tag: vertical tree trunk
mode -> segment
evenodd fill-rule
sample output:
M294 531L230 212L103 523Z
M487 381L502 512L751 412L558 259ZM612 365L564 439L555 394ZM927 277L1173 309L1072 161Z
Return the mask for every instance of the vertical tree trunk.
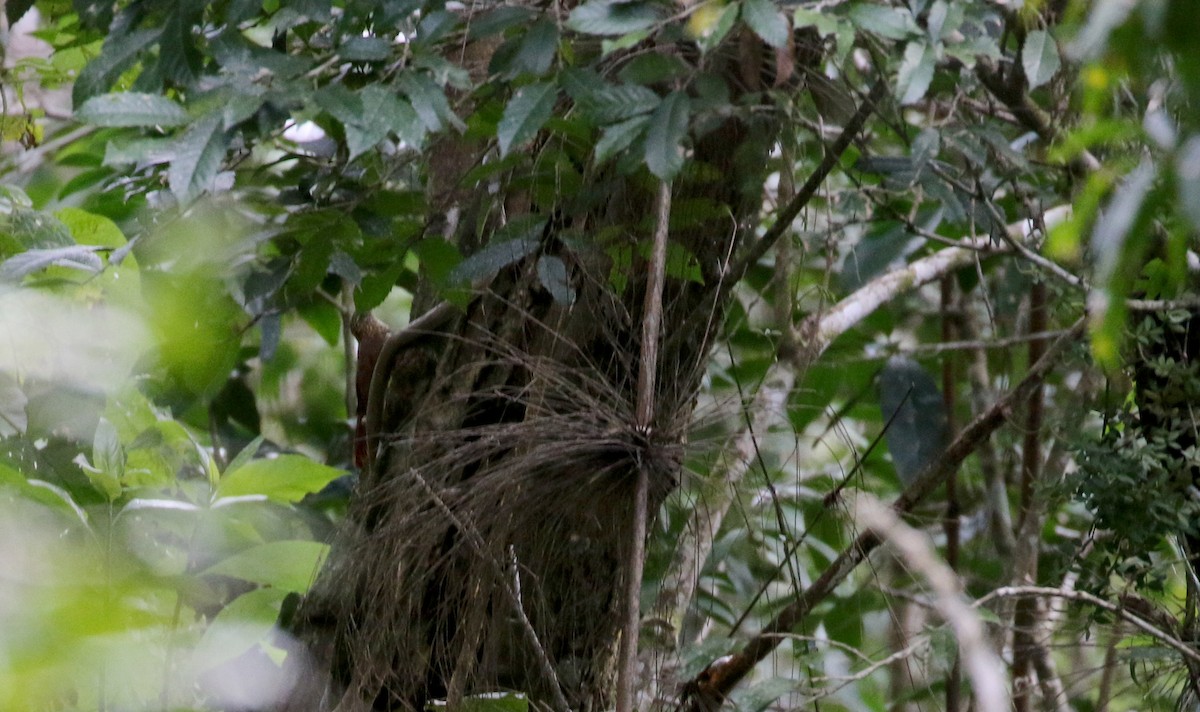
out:
M527 191L515 171L495 192L466 178L490 148L462 138L446 137L431 149L428 202L439 213L430 221L469 255L518 222L538 226L537 248L480 281L465 307L429 333L409 334L385 373L387 389L379 424L383 436L371 469L363 474L331 558L293 626L316 660L315 685L297 694L312 699L319 687L325 709L422 709L427 701L501 689L527 693L538 706L590 710L610 708L620 620L637 473L648 474L650 517L676 483L689 417L713 335L729 298L728 266L757 211L776 118L766 111L757 119L727 118L692 140L691 167L673 185L676 204L703 200L731 218L718 224L675 211L669 240L695 259L699 281L669 269L663 296L663 338L650 424L639 423L635 398L647 267L638 245L650 239L655 186L644 175L589 165L584 171L586 194L540 198ZM539 259L562 260L574 300L549 293L539 278ZM598 242L590 249L579 244L602 234L620 234L629 262L620 264ZM468 46L461 58L478 79L494 46Z

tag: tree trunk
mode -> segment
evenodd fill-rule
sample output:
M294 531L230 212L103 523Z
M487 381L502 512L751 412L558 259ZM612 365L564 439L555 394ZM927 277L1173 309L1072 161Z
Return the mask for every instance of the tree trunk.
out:
M640 467L648 473L650 517L677 483L690 414L712 339L731 292L720 286L757 211L777 117L750 109L691 132L692 155L675 184L670 243L695 259L668 267L654 419L649 430L636 427L634 408L646 268L642 247L652 234L655 181L646 173L593 164L589 146L573 147L560 135L542 136L517 167L490 186L466 176L487 158L490 146L452 135L431 147L428 197L435 214L424 240L451 239L465 255L504 240L520 225L538 247L479 281L465 308L431 332L412 337L391 363L379 432L384 434L372 468L363 474L329 562L292 626L317 670L295 694L292 709L357 709L422 709L429 700L445 698L453 708L463 696L496 690L524 691L538 707L596 710L610 708L622 608L620 590L633 564L629 559L634 483ZM582 191L545 190L543 170L564 152L579 162ZM546 289L538 263L556 259L566 266L572 299ZM468 45L459 59L480 80L494 46ZM733 95L753 90L732 58L709 57L705 61L726 62ZM658 49L680 55L682 46Z

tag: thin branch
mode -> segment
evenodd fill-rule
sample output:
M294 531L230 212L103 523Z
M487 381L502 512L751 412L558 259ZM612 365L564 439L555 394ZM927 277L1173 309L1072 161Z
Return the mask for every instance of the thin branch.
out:
M653 427L656 380L662 313L662 294L664 285L671 205L671 184L660 180L656 204L656 221L648 284L644 303L636 412L637 426L643 433L650 434ZM648 509L648 474L645 467L639 467L637 471L629 559L627 563L627 580L624 627L620 643L616 712L633 712L640 622L640 602Z
M975 707L982 712L1007 712L1009 705L1008 689L1000 671L1004 668L999 659L988 647L983 624L978 614L964 599L957 574L938 558L928 537L902 522L895 510L886 506L869 494L861 493L857 501L856 519L887 540L896 549L907 564L926 578L935 595L936 609L954 630L959 643L961 658L972 681L975 694Z
M882 541L875 532L865 532L843 551L809 587L803 591L738 652L719 659L686 684L682 708L696 712L715 708L748 673L778 645L778 634L792 631L817 604L826 599ZM892 506L899 513L909 512L947 478L987 437L1004 423L1016 405L1027 399L1032 390L1045 379L1067 350L1084 331L1085 319L1079 319L1069 333L1054 343L1040 360L1032 366L1022 381L971 422L901 495Z
M790 230L793 221L812 199L825 179L840 160L841 156L861 131L867 119L874 111L878 103L888 95L889 83L881 77L873 85L868 95L845 126L839 136L829 148L818 166L787 204L776 215L774 223L759 240L749 247L732 270L733 278L723 284L734 285L749 269L761 259L782 236Z
M1086 603L1116 615L1142 632L1174 650L1193 663L1200 663L1200 651L1124 607L1084 591L1035 586L1009 586L993 590L975 602L976 606L984 605L994 599L1037 597L1061 598L1069 601Z

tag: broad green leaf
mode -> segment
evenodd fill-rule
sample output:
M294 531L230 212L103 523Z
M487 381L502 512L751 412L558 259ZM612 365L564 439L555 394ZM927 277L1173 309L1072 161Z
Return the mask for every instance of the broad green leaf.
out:
M540 228L537 234L490 244L465 259L450 272L448 279L451 284L463 284L486 278L534 253L540 245Z
M935 381L917 361L904 357L895 357L886 364L879 376L879 396L883 423L889 423L885 438L899 477L905 485L912 483L925 467L929 465L947 445L949 432L944 401Z
M349 38L339 46L338 52L343 60L358 62L377 62L387 60L391 54L391 43L380 37L363 37L359 36Z
M850 17L854 24L863 30L894 40L903 40L922 33L908 10L873 4L860 4L853 7L850 11Z
M74 246L74 241L68 228L57 218L44 212L32 209L14 203L7 217L0 212L0 258L25 249L44 249Z
M328 545L313 541L290 540L270 542L253 547L215 565L206 570L204 574L227 576L290 592L304 593L309 589L321 564L329 551Z
M661 102L659 95L647 87L631 84L624 85L606 85L597 90L584 93L574 97L580 110L588 120L598 125L603 125L625 120L631 117L648 112L656 108Z
M121 247L127 243L125 236L113 221L106 217L77 208L68 207L58 211L56 215L71 232L74 239L80 245L86 245L111 248Z
M651 119L650 115L641 115L606 128L597 142L595 149L595 160L599 163L603 163L616 154L627 149L640 137L644 134L645 130Z
M133 64L141 52L158 40L161 34L161 29L142 29L123 35L111 35L104 43L100 56L87 63L72 87L72 98L75 106L79 106L89 99L108 90L121 74Z
M276 501L295 502L312 493L318 492L335 479L344 475L344 471L321 464L301 455L285 454L277 457L252 460L244 465L223 475L217 487L215 496L219 498L247 495L264 495Z
M1044 30L1035 30L1027 35L1022 52L1022 64L1030 89L1036 88L1051 80L1062 66L1056 42L1050 33Z
M175 158L176 141L169 137L154 137L129 140L114 140L107 143L102 165L108 167L115 167L136 164L151 166L169 162Z
M519 47L508 64L509 76L516 77L523 73L542 76L549 70L558 50L559 34L557 25L549 19L542 19L532 25L521 37Z
M468 30L468 39L476 39L501 32L511 27L525 23L532 22L538 15L532 8L512 5L502 5L490 10L481 12L473 16Z
M359 94L361 114L344 123L350 160L373 148L391 132L409 145L419 145L424 135L424 127L413 108L386 88L373 84L364 88Z
M220 112L206 116L195 122L178 140L175 147L175 156L168 169L168 186L182 204L188 204L211 188L225 157L228 139Z
M922 41L913 41L907 45L897 78L896 95L902 105L914 103L922 99L925 95L933 78L935 66L935 53L933 48Z
M666 97L651 116L645 142L645 162L652 174L665 181L673 179L683 165L683 142L686 136L690 117L690 101L683 91L675 91Z
M403 74L398 82L398 87L408 96L414 110L427 129L432 132L440 131L447 124L459 131L465 130L466 126L450 107L444 91L427 76L409 72Z
M502 157L506 155L514 148L519 147L534 137L551 115L557 96L557 87L550 83L538 83L521 87L508 103L497 128L497 136Z
M693 13L687 24L688 33L694 37L700 50L706 54L721 46L723 41L735 25L739 14L740 7L736 4L727 4L722 0L709 0Z
M202 638L191 653L191 661L195 668L201 670L210 669L244 654L256 645L270 640L284 600L290 592L282 588L268 587L253 590L242 594L222 608L206 629Z
M544 255L538 258L537 271L539 280L555 301L567 307L575 303L576 291L571 285L567 269L561 258L551 255Z
M188 123L191 119L181 106L161 95L127 92L100 95L90 98L76 111L76 118L81 121L104 127L167 127L180 126Z
M649 28L659 20L658 12L654 4L646 1L592 0L572 10L566 25L571 29L585 34L614 36L622 35Z
M783 48L787 43L791 32L791 28L786 18L778 9L772 0L744 0L742 6L742 18L754 33L758 35L767 45L777 48Z

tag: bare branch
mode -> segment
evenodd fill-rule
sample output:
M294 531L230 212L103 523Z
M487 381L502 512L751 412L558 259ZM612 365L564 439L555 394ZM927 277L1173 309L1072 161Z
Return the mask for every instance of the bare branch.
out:
M650 433L653 427L656 375L658 367L658 347L661 328L663 291L671 206L671 185L666 181L660 181L656 204L656 218L653 248L644 306L636 411L637 427L644 433ZM620 645L616 710L620 712L633 712L639 632L641 623L640 604L644 558L648 501L648 474L644 466L638 467L627 573L628 577L625 604L625 620Z
M698 712L715 708L748 673L778 645L778 635L792 631L817 604L824 600L882 542L875 532L865 532L846 548L808 588L796 594L795 599L786 607L738 652L721 658L685 685L684 709ZM1007 420L1008 414L1044 380L1066 351L1084 331L1085 320L1079 319L1069 333L1055 342L1038 362L1034 364L1021 382L972 421L902 494L892 506L899 513L906 513L923 500L954 471L988 437Z
M896 512L869 494L860 493L856 505L856 519L884 538L896 549L907 564L926 578L935 595L935 608L954 630L958 640L963 662L973 683L976 705L980 712L1007 712L1009 705L1007 685L1000 672L1003 668L1001 662L988 646L983 624L979 616L964 599L958 577L946 564L939 559L927 537L901 521Z
M1116 615L1136 628L1174 650L1193 663L1200 663L1200 652L1178 638L1121 605L1106 600L1095 595L1083 591L1037 586L1009 586L994 590L976 601L975 606L984 605L994 599L1033 597L1061 598L1076 602L1086 603Z

